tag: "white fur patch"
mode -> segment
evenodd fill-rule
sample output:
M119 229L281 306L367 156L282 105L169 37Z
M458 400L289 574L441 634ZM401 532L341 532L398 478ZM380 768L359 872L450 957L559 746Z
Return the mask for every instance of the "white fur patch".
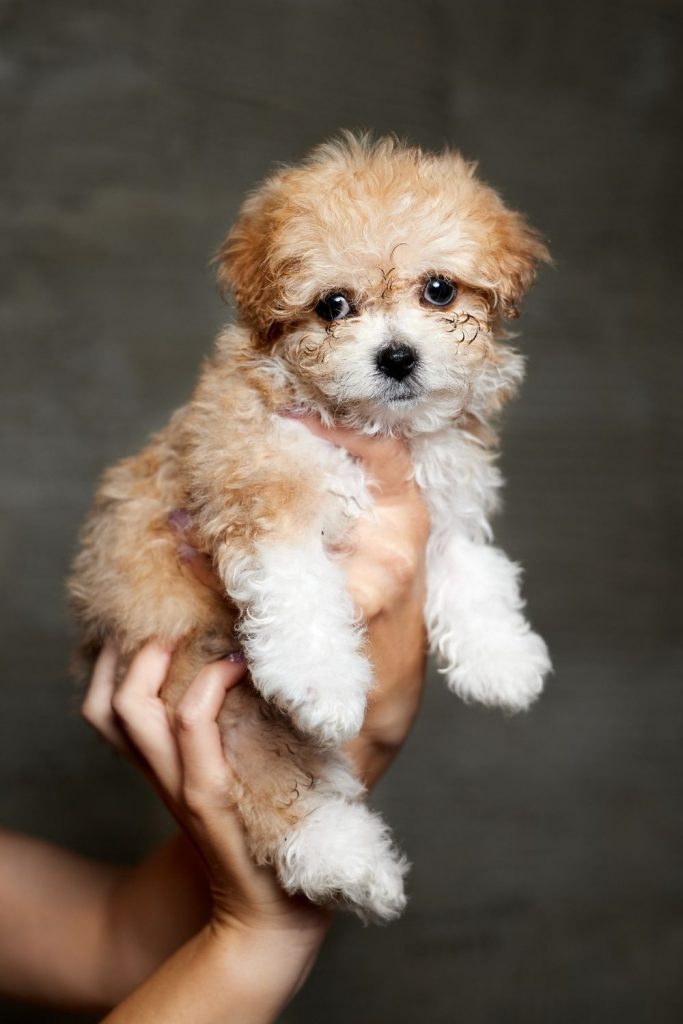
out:
M284 837L277 852L276 863L280 879L287 892L301 892L314 902L324 904L344 901L365 920L388 921L398 916L406 905L403 880L408 868L407 860L393 846L388 828L381 818L361 803L352 803L342 800L329 800L304 817L293 830Z
M415 476L428 502L432 523L427 555L427 596L425 612L431 647L442 663L450 687L463 698L516 710L526 708L538 695L551 665L544 641L531 630L522 613L524 605L519 588L520 570L498 549L492 547L488 516L497 506L501 477L491 458L477 440L454 428L432 439L418 439L414 444Z
M363 721L367 694L373 678L370 664L361 652L363 635L346 588L343 571L326 553L321 535L290 545L260 543L254 556L233 569L226 582L227 590L244 610L239 628L254 683L266 699L274 702L288 714L299 729L321 741L339 744L358 733Z
M428 593L426 615L432 648L442 662L449 686L463 698L515 710L526 708L541 692L544 677L552 667L545 644L530 628L521 611L523 605L518 586L519 570L500 550L486 544L477 543L463 536L452 536L445 545L438 537L431 539L428 551Z

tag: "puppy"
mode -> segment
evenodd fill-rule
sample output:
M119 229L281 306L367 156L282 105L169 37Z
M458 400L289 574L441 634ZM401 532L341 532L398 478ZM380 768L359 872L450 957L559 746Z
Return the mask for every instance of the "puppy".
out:
M363 472L351 457L278 412L297 408L370 434L391 433L405 437L431 519L425 615L431 644L450 688L464 698L517 711L537 698L550 665L545 645L524 620L518 569L492 542L489 521L501 484L491 423L523 378L523 359L505 343L502 322L512 316L548 250L519 213L510 211L457 152L431 155L388 138L376 142L349 135L318 148L299 166L279 170L248 198L217 257L219 283L234 299L240 323L225 327L189 401L141 453L106 471L84 530L69 587L86 648L92 655L111 637L127 661L151 637L173 644L176 652L164 699L173 707L201 665L239 647L248 659L252 683L230 691L221 714L222 736L238 780L234 794L256 862L274 865L284 887L320 903L340 902L367 918L389 920L403 909L405 864L381 819L364 805L362 787L339 747L360 730L373 672L363 650L363 633L333 553L372 501ZM200 548L211 556L228 601L182 573L169 515L175 508L189 511Z

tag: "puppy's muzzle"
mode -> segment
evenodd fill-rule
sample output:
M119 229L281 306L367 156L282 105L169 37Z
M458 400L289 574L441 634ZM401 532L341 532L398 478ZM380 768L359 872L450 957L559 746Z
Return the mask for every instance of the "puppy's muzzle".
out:
M416 351L410 346L403 343L392 343L383 347L378 351L376 361L378 370L384 375L396 381L402 381L413 373L418 363L418 356Z

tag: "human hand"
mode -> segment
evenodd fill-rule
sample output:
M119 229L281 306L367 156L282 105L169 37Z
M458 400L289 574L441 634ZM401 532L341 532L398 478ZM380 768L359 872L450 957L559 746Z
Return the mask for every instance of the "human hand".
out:
M316 950L329 922L329 915L302 898L286 896L270 869L255 866L249 854L242 827L229 796L235 779L222 747L217 717L228 690L241 682L247 668L244 662L226 659L206 665L197 675L172 714L159 696L171 663L172 652L156 643L148 643L133 660L121 684L115 686L117 654L113 646L106 646L98 659L83 706L83 716L116 747L130 755L141 766L184 831L194 843L204 864L211 895L211 927L218 932L247 932L294 946L303 953Z
M106 646L96 663L83 714L118 746L123 745L140 763L202 858L211 895L211 919L126 997L105 1019L113 1024L148 1021L246 1021L262 1024L273 1022L306 979L331 919L329 914L300 897L286 896L270 869L255 866L249 854L243 830L229 796L235 780L222 746L217 717L228 690L244 677L245 663L227 659L206 665L195 678L172 714L159 696L171 663L172 651L150 642L135 657L121 683L116 687L116 650ZM110 710L111 717L104 729L97 716ZM182 871L174 880L183 885Z

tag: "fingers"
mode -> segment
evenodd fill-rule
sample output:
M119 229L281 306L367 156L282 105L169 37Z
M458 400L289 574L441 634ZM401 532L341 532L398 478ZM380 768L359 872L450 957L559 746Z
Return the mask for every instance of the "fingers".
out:
M283 897L270 873L253 865L240 821L228 798L233 775L224 754L217 719L227 692L242 680L247 670L245 661L225 659L205 666L193 680L171 718L160 695L170 667L172 652L154 641L144 646L132 661L121 684L116 688L117 651L108 645L98 659L83 706L83 716L120 749L125 749L140 766L190 837L195 841L209 868L214 901L223 893L228 907L275 903Z
M242 680L246 672L246 663L226 659L206 665L194 679L175 711L174 720L175 733L183 769L183 796L190 809L194 801L213 794L218 787L220 797L224 795L230 771L224 755L217 719L227 692Z
M284 415L302 422L310 432L339 447L343 447L352 455L362 461L367 471L382 491L398 488L405 484L412 477L412 466L408 447L404 439L382 435L368 436L348 428L337 426L328 427L323 424L319 418L311 415L299 416L285 413Z
M156 699L170 667L172 650L155 641L151 641L141 648L132 661L125 676L114 697L115 710L123 719L128 719L128 710L147 699Z
M217 718L226 694L246 673L245 661L227 659L206 665L194 678L171 719L160 694L170 666L172 651L153 641L141 649L131 663L120 685L116 688L117 653L112 644L105 647L96 664L82 710L83 717L117 748L136 760L175 814L183 804L201 814L216 795L224 799L231 772L223 753Z
M183 769L182 806L186 824L207 861L215 869L219 865L219 878L213 878L214 898L224 889L229 895L229 902L233 904L246 900L247 904L260 897L263 884L262 873L251 861L241 823L229 798L233 774L224 752L217 718L228 691L241 682L246 672L246 663L224 659L206 666L196 676L177 707L174 719L175 736ZM273 887L273 878L268 878L267 891Z
M177 748L164 703L160 697L160 691L167 676L172 652L155 641L144 646L133 660L122 682L112 697L112 707L132 745L144 761L164 793L172 799L176 799L180 790L182 776Z
M108 743L121 752L128 753L128 745L112 707L112 699L115 691L116 677L117 651L112 643L107 643L103 648L96 662L81 709L81 714L85 721L95 729Z

